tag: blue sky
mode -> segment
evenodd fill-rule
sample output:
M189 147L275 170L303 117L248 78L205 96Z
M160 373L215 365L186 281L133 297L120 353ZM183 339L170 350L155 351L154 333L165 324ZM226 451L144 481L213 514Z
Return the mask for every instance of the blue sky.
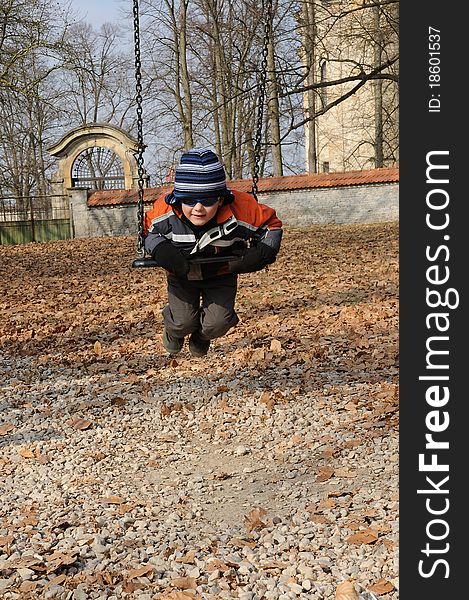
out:
M99 28L104 22L120 22L124 24L128 22L129 26L132 27L132 9L133 5L132 0L70 0L71 7L78 18L82 17L95 28ZM128 14L123 13L126 9Z

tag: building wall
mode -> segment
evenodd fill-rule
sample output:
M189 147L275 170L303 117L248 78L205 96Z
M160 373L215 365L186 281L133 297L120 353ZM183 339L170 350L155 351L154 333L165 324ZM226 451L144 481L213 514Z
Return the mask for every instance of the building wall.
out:
M329 104L333 106L315 119L315 129L318 172L339 172L395 165L398 161L398 86L395 81L387 80L368 81L345 100L334 106L335 102L357 86L358 80L346 81L351 77L356 77L361 73L357 65L363 65L367 73L398 53L397 22L397 7L359 2L355 0L343 0L339 2L314 2L317 28L314 57L314 78L316 82L342 82L319 90L315 100L315 111L319 111ZM383 121L382 126L384 161L382 165L376 164L375 155L377 114L381 114ZM384 71L397 75L396 63ZM305 127L307 140L311 125ZM310 100L305 93L306 110ZM379 109L379 98L383 105Z
M273 191L258 194L258 200L274 208L286 227L300 227L316 224L341 224L391 222L399 220L399 183L386 183L332 188L294 190L286 191ZM72 236L77 237L94 237L103 236L134 235L138 234L137 211L136 205L120 205L109 207L87 207L87 190L73 188L69 190L72 226Z

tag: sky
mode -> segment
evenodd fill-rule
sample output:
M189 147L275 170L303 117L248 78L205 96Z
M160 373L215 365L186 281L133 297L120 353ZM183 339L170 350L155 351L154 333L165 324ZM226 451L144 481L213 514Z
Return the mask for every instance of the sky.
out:
M82 18L86 21L93 25L94 28L98 28L105 22L120 22L124 24L128 22L130 28L132 25L132 10L133 4L132 0L70 0L71 7L78 18ZM128 9L128 13L126 16L123 10ZM61 4L66 4L66 0L61 0Z

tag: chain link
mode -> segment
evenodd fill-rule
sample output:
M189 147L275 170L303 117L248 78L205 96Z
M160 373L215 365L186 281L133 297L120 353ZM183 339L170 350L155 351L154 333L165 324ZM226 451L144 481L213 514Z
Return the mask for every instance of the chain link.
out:
M139 4L138 0L133 0L134 31L135 69L136 90L137 138L138 150L134 155L136 159L138 168L138 195L137 212L138 230L137 251L140 256L144 257L144 177L145 173L144 164L144 152L145 148L143 137L142 79L141 70ZM266 0L263 11L265 15L264 34L259 89L259 99L254 150L254 164L252 186L252 194L257 199L263 129L264 115L264 103L266 95L268 54L268 48L272 31L273 0Z
M136 94L135 99L136 103L137 125L137 142L138 146L137 151L134 155L136 159L138 168L138 193L137 214L138 228L137 253L143 258L145 253L144 246L144 185L145 181L144 156L143 123L142 92L141 58L140 55L140 35L139 12L139 4L138 0L134 0L133 5L134 29L135 66Z
M257 118L256 133L254 149L254 165L252 187L252 194L257 199L259 174L260 172L260 159L263 130L264 112L264 103L266 96L267 75L268 53L268 48L272 32L273 0L266 0L266 3L263 2L263 13L265 14L264 35L264 40L262 52L259 92L259 101Z

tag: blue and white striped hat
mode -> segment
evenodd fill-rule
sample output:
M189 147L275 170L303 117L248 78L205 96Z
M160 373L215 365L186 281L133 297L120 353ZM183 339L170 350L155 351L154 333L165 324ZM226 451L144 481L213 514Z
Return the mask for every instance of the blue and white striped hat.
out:
M194 148L183 153L175 172L174 189L166 198L167 204L173 204L183 199L200 199L218 197L222 197L227 199L231 199L232 195L226 185L226 174L223 166L215 153L208 148Z

